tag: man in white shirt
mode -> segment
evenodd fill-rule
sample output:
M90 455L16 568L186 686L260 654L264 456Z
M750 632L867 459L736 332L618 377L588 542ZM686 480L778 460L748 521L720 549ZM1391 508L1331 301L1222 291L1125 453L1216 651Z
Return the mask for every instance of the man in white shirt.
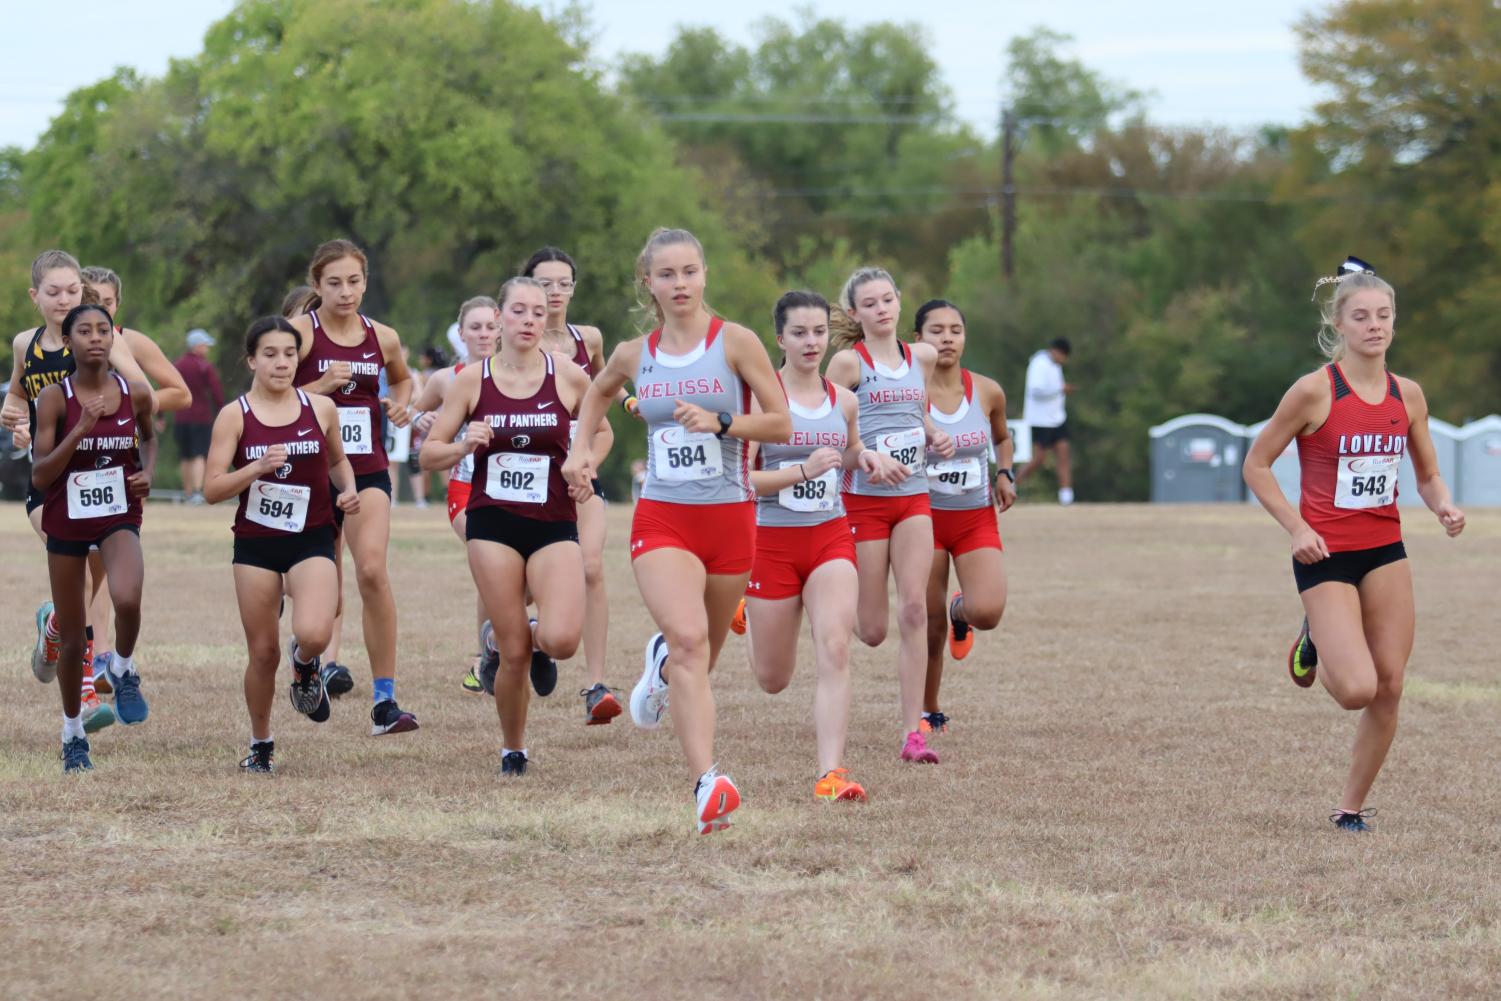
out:
M1073 502L1071 458L1066 410L1066 396L1074 391L1074 386L1065 381L1062 365L1071 355L1071 345L1067 338L1060 337L1053 340L1046 349L1036 352L1029 361L1026 376L1023 419L1031 428L1033 454L1029 463L1019 471L1016 479L1018 485L1040 466L1048 453L1055 453L1059 486L1058 497L1061 504L1067 505Z

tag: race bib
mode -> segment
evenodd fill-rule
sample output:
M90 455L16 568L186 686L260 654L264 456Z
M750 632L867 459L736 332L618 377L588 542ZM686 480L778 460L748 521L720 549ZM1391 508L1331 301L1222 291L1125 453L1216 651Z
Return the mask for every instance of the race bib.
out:
M838 494L837 483L838 473L837 469L830 469L818 477L795 483L778 492L778 504L791 511L808 513L833 511ZM780 469L799 467L799 462L788 461L782 463Z
M248 521L286 533L301 533L305 527L312 488L304 485L281 484L263 480L255 480L250 486L246 504L246 517Z
M366 455L373 454L373 442L370 410L362 407L338 407L337 410L343 449L346 455Z
M909 474L915 474L922 471L925 465L925 435L922 428L915 428L905 431L879 435L876 444L877 451L892 458L907 467Z
M543 504L547 500L549 461L548 456L517 453L493 453L488 458L485 494L493 500L526 504Z
M124 514L128 511L128 498L126 493L124 468L116 466L108 469L70 473L67 480L68 511L70 519L78 520L100 518Z
M1336 507L1342 509L1367 509L1388 506L1395 502L1400 455L1377 455L1340 457L1337 469L1337 483L1334 501Z
M719 438L708 432L691 432L674 425L653 433L653 451L655 458L655 475L663 481L698 481L716 478L723 474L722 455Z
M957 458L936 463L928 467L927 473L931 492L946 495L959 495L979 489L983 485L985 472L978 457L972 456L965 458Z

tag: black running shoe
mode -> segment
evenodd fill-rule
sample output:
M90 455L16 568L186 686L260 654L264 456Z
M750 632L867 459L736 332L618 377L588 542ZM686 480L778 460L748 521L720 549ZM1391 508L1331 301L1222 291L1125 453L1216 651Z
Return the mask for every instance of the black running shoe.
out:
M292 664L293 678L290 684L290 700L295 710L303 715L312 716L327 701L325 680L319 668L319 660L315 657L311 663L299 664L296 653L297 647L294 639L289 646L289 658Z
M321 673L327 693L335 699L352 691L354 687L354 683L351 673L344 665L332 661L322 666Z
M403 711L394 700L387 699L378 703L373 707L371 715L372 723L371 735L379 735L409 732L418 728L418 723L411 713Z
M924 712L920 722L919 731L926 735L945 733L948 727L949 717L944 713L940 711L931 713Z
M322 723L329 720L331 712L331 702L326 689L324 687L321 699L317 708L311 713L307 715L311 722Z
M250 754L238 764L240 769L247 773L270 774L274 772L273 758L274 748L274 740L252 742L250 746Z
M531 656L530 675L531 686L539 697L549 696L555 689L558 678L557 666L555 660L541 651L534 649Z
M529 763L527 755L521 751L513 751L503 754L501 762L501 775L519 777L525 774Z
M1341 830L1353 832L1368 832L1374 830L1366 821L1378 812L1374 809L1364 809L1357 812L1338 810L1330 816L1330 820Z
M92 770L93 768L89 755L89 744L86 738L74 737L63 744L61 754L65 774L70 773Z
M1288 667L1291 678L1298 686L1307 688L1314 685L1318 660L1317 651L1311 637L1308 621L1305 616L1299 634L1289 652L1288 659Z
M495 683L499 665L499 653L494 650L487 649L482 656L479 667L476 672L480 685L484 693L493 696Z

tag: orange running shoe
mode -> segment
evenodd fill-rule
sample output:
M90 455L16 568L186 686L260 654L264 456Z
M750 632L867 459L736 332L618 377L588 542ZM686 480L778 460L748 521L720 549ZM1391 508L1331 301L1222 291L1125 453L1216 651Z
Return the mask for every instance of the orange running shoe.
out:
M848 801L853 802L865 802L869 799L865 790L857 783L848 779L848 770L842 767L831 770L818 779L815 785L814 795L818 799L830 802Z
M730 625L731 630L738 635L744 635L747 630L746 607L746 600L742 597L739 602L735 615Z
M955 591L952 596L949 608L950 625L949 648L952 658L957 661L965 659L974 646L974 631L969 624L956 616L956 607L962 600L962 591Z

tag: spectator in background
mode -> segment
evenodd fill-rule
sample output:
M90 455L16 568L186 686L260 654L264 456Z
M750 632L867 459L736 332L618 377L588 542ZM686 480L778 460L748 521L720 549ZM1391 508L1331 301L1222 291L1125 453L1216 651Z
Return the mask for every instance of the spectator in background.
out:
M223 389L215 367L208 356L216 340L201 328L188 332L185 352L174 364L187 386L192 398L191 404L176 414L174 432L179 451L179 463L183 490L189 504L204 504L202 493L206 461L214 419L224 404Z
M419 453L426 436L426 431L414 423L410 433L410 445L406 466L416 508L426 508L432 473L422 471L419 461ZM428 347L422 353L420 369L412 369L414 386L413 400L420 398L428 381L437 370L446 367L447 363L440 348Z
M466 347L460 334L460 325L454 321L447 329L446 338L452 349L452 357L455 363L463 363L468 361Z
M1069 432L1066 415L1066 396L1076 388L1065 381L1063 367L1072 352L1068 338L1060 337L1053 340L1046 349L1036 352L1030 359L1026 373L1023 421L1031 427L1032 458L1015 478L1018 486L1040 466L1048 453L1055 452L1059 502L1066 506L1074 501Z

